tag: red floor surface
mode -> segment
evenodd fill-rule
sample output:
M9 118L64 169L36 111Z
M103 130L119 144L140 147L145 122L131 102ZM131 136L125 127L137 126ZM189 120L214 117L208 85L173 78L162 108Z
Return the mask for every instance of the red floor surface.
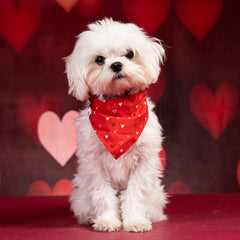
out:
M240 194L226 194L222 195L176 195L171 197L171 201L166 211L169 219L165 222L153 224L153 230L145 233L133 233L121 232L105 233L93 232L90 226L78 225L69 210L68 198L64 197L4 197L0 198L0 240L56 240L93 240L118 240L133 240L146 239L157 240L163 240L167 239L172 240L198 240L202 239L207 240L240 240Z

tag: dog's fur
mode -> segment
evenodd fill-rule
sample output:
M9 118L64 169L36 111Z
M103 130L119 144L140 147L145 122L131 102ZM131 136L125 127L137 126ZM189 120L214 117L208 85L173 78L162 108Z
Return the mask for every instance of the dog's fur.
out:
M89 120L87 108L81 112L76 124L78 125L78 147L77 154L79 166L73 182L74 189L70 197L71 207L80 224L92 224L95 231L117 231L121 230L137 232L152 230L152 223L167 219L163 212L166 202L166 195L161 184L161 165L159 157L162 141L162 130L157 117L153 111L154 104L148 99L149 118L144 129L137 142L123 155L119 159L115 160L99 139L92 127ZM79 100L84 101L89 99L90 95L96 96L101 100L108 98L119 97L128 94L134 94L145 89L157 81L161 69L160 66L163 62L165 53L161 43L158 39L148 37L140 28L133 24L125 24L108 19L104 19L88 25L88 29L79 35L73 51L70 56L66 57L66 71L69 83L69 93L74 95ZM121 71L116 73L110 68L114 62L119 62L123 65ZM99 55L103 57L103 63L95 63ZM130 50L134 57L126 57Z

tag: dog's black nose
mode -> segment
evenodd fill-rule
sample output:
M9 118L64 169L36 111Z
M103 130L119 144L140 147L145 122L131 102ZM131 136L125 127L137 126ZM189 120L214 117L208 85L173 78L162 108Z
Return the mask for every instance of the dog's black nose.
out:
M122 69L122 63L118 62L115 62L110 65L112 66L110 66L113 71L113 72L117 73L121 71Z

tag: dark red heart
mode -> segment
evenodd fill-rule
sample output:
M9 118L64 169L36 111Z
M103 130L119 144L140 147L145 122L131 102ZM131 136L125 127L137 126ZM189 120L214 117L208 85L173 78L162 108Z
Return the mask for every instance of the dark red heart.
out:
M164 91L165 87L165 76L163 72L162 72L159 77L157 82L156 83L151 85L150 88L148 88L146 92L147 92L147 94L151 99L154 103L157 103L160 98L162 95Z
M200 41L204 40L203 39L206 35L213 27L216 23L220 17L223 9L223 0L176 0L174 1L176 13L184 26Z
M0 0L0 33L13 48L18 52L20 52L30 39L38 28L41 22L41 11L40 7L36 1L32 0L21 0L18 6L16 6L13 0Z
M16 101L16 115L19 123L22 127L36 142L40 144L39 140L38 139L37 129L38 121L42 113L46 111L53 111L58 114L60 115L60 108L59 99L55 96L51 94L47 94L42 97L39 101L31 94L21 93L23 94L18 95Z
M190 190L186 184L182 181L177 181L173 183L172 183L169 188L168 191L168 193L173 195L174 194L189 194L190 192Z
M79 0L78 4L76 6L80 15L86 17L90 17L95 15L99 12L101 8L104 3L105 0Z
M239 99L238 92L234 85L229 82L224 82L220 84L214 93L210 87L205 83L200 83L195 86L192 91L190 99L191 107L193 113L196 118L210 133L214 138L218 138L232 120L237 112Z
M124 14L129 21L135 23L139 26L143 28L149 35L153 35L156 31L161 25L164 21L168 15L170 9L171 1L169 0L147 0L149 1L143 0L123 0L122 2L122 6Z
M238 162L237 171L237 178L238 184L240 187L240 161Z

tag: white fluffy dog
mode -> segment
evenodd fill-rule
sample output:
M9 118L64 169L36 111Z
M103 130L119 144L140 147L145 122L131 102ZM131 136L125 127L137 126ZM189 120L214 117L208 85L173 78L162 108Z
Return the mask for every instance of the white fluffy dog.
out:
M70 197L71 207L80 224L92 224L95 231L118 231L122 229L125 231L140 232L152 230L152 223L167 219L163 212L167 201L161 181L159 153L161 149L162 139L162 131L157 117L153 111L154 104L146 96L144 90L151 84L157 81L165 53L160 41L155 38L148 38L140 28L133 24L124 24L107 18L88 25L88 29L79 35L73 51L70 56L66 57L66 71L69 83L69 93L74 95L79 100L83 101L88 100L88 107L82 111L76 123L78 127L78 147L77 154L79 166L73 182L74 189Z

